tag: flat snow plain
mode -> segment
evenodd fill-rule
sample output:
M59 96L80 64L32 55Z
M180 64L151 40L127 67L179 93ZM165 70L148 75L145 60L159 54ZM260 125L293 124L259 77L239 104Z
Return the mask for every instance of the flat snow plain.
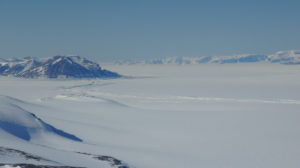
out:
M12 140L12 136L1 133L0 146L13 147L59 162L75 166L97 167L96 163L87 159L82 163L72 151L112 156L124 161L132 167L139 168L191 168L195 167L216 168L280 168L284 167L295 168L300 168L300 93L300 66L291 66L271 64L237 64L211 65L191 65L187 66L169 65L104 65L104 68L118 72L129 77L120 79L106 80L69 80L19 79L7 77L0 77L0 94L24 101L20 106L55 127L75 135L83 140L83 142L74 142L41 136L29 142L17 139ZM49 150L45 150L45 145Z

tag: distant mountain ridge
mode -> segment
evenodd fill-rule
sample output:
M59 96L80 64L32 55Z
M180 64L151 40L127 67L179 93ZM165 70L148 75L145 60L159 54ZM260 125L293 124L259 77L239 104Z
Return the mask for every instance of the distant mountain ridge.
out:
M117 73L102 69L99 64L78 56L56 56L46 59L40 59L31 57L27 57L20 59L19 58L15 59L0 59L0 75L9 76L21 77L26 78L36 78L40 77L53 78L116 78L122 76Z
M291 65L300 64L300 50L290 50L286 51L280 51L270 55L256 54L247 54L228 56L213 56L191 57L172 57L166 58L156 59L141 61L116 61L115 64L172 64L179 65L200 64L210 63L215 64L224 64L245 63L265 62L268 63L278 63L282 64Z

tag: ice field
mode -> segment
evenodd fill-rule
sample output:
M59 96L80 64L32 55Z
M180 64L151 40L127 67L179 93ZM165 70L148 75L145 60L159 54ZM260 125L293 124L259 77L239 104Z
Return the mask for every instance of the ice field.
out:
M16 155L8 155L0 152L0 163L8 163L31 162L35 164L42 164L90 167L110 167L108 163L92 159L92 155L105 155L114 157L134 168L278 168L286 167L293 168L300 168L300 93L300 66L293 66L273 64L252 64L229 64L223 65L215 64L193 65L102 65L106 69L114 71L126 76L118 79L64 80L32 79L21 79L10 77L0 77L0 124L12 123L23 129L0 129L0 147L17 149L44 158L39 162L27 160ZM74 141L74 136L82 141Z

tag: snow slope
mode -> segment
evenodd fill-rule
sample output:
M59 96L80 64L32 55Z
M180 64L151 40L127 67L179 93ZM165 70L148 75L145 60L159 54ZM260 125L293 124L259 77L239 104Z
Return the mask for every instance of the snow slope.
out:
M56 128L51 125L44 122L34 114L27 111L17 105L17 103L22 101L5 96L0 96L0 128L13 135L22 139L29 141L34 137L38 137L43 136L40 134L53 134L59 136L76 141L82 141L81 139L71 134L65 132Z
M21 107L19 106L28 106L32 107L36 105L7 96L0 96L0 167L1 163L5 167L32 167L32 165L43 165L59 167L59 166L90 167L103 167L112 168L122 166L128 166L120 160L109 156L86 153L82 153L79 151L61 151L55 148L59 147L58 143L63 145L75 142L79 145L78 143L83 143L82 139L79 138L74 135L65 132L43 121L34 114L29 112ZM72 161L72 158L77 158L77 161ZM49 152L50 154L45 154Z

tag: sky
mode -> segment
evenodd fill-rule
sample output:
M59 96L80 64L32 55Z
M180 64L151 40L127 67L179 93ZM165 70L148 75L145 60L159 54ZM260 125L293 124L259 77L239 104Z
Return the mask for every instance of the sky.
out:
M137 60L177 56L219 56L250 53L255 54L271 54L281 50L300 49L300 0L293 0L234 0L200 0L196 1L184 0L180 1L174 0L47 0L0 0L0 58L33 56L38 57L48 57L56 55L78 55L96 60Z

